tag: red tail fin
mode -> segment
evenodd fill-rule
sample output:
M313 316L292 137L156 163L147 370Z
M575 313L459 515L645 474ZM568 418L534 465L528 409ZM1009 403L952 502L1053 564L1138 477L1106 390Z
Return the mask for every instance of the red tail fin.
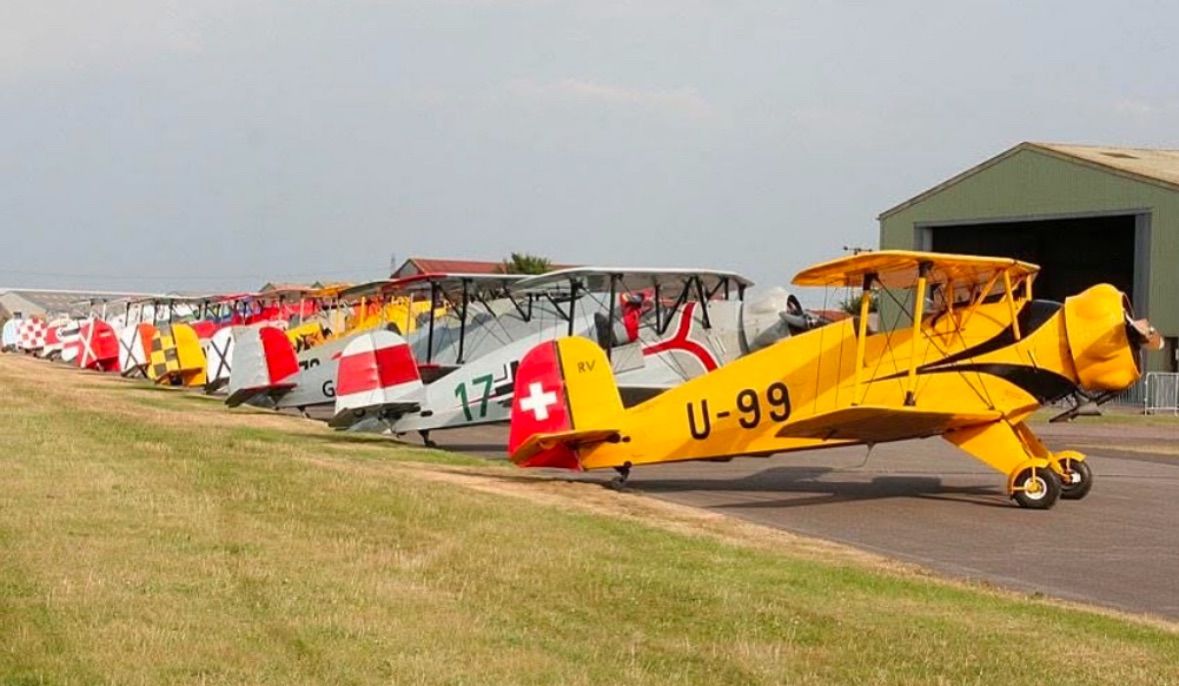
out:
M118 367L119 344L116 333L109 323L100 319L92 319L83 323L80 330L81 346L81 353L78 358L79 367L104 371L110 371Z
M265 326L259 330L259 334L267 367L268 376L270 385L278 385L289 382L291 377L299 370L297 356L285 332L275 327Z
M576 452L579 447L615 439L618 432L610 426L617 421L622 405L608 362L600 347L585 338L570 337L538 344L522 358L516 374L508 448L513 461L520 466L582 469Z

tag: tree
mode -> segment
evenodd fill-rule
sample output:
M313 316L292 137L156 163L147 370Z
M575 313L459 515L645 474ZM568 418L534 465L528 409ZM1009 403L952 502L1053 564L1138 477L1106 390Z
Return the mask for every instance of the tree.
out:
M849 315L858 316L860 312L861 295L858 291L850 293L839 303L838 308ZM870 294L869 309L870 314L878 311L876 293Z
M512 252L509 258L502 260L499 270L502 274L525 274L534 275L547 273L552 270L552 264L550 258L524 253Z

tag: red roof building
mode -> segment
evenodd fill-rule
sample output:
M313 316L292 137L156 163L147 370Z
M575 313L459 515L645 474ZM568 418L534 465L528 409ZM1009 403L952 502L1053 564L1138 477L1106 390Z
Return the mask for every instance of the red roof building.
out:
M443 259L412 257L406 260L389 278L399 278L423 274L442 274L447 273L470 274L488 274L501 273L502 262L498 261L465 260L459 259Z

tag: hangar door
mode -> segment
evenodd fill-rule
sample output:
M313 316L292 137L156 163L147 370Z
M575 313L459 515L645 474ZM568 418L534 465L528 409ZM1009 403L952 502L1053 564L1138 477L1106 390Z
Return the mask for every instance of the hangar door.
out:
M1092 285L1103 282L1110 283L1131 296L1138 311L1146 309L1135 295L1136 224L1141 224L1140 215L1128 214L1108 216L942 225L918 227L918 245L933 251L1010 257L1038 264L1042 269L1035 282L1035 297L1059 301Z

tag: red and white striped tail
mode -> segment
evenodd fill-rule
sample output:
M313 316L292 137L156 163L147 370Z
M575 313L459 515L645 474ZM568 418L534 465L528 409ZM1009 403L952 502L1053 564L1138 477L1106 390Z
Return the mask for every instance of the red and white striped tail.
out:
M337 374L335 413L364 408L376 407L401 401L410 393L423 387L417 363L407 342L399 335L390 331L378 330L359 335L345 347L339 360Z

